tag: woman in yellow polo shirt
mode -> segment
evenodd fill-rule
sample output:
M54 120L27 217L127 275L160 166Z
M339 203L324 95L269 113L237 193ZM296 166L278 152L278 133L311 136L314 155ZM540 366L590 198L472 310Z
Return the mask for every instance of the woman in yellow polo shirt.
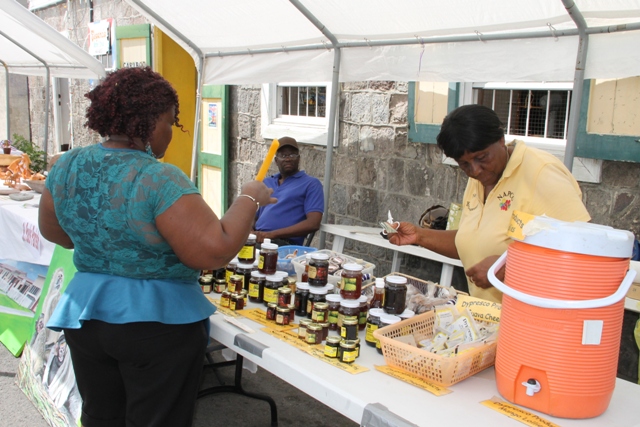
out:
M436 142L447 156L454 159L469 178L463 199L462 213L458 230L439 230L425 229L407 222L401 222L397 233L389 235L390 242L398 245L417 244L451 258L460 259L465 269L471 295L500 303L503 295L489 283L487 276L488 269L507 248L511 240L507 235L508 225L515 210L535 215L544 215L564 221L590 221L590 216L583 203L581 190L571 173L559 160L549 153L527 146L520 140L505 143L503 126L495 112L487 107L473 104L459 107L446 116ZM504 281L504 268L496 275Z

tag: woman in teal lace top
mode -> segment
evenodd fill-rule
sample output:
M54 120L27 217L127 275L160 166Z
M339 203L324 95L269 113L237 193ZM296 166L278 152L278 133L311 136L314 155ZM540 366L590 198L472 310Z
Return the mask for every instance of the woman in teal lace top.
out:
M163 77L148 68L128 68L109 74L101 84L85 95L91 102L87 112L87 126L105 138L102 143L69 151L60 158L50 172L41 198L39 216L40 230L45 238L64 247L74 249L74 263L78 271L68 286L46 327L64 331L83 403L81 419L83 426L191 426L208 335L209 317L216 309L204 296L197 281L200 270L223 267L236 255L248 236L258 206L275 202L269 189L261 182L253 181L242 186L242 197L238 197L221 219L217 218L187 176L178 167L155 160L163 157L172 137L172 126L183 128L178 119L179 107L177 93Z

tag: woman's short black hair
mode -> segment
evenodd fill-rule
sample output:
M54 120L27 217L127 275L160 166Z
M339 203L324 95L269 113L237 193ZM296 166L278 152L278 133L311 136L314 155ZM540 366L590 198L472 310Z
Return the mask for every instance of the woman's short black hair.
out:
M471 153L483 150L492 144L498 142L504 135L503 125L495 112L491 109L482 105L472 104L459 107L452 111L444 118L440 132L437 137L437 144L444 152L446 156L457 159L463 156L466 151Z
M140 138L144 143L148 140L152 133L160 115L169 111L171 107L175 107L175 125L182 129L178 119L179 109L178 95L170 83L159 74L153 71L148 66L143 68L124 68L108 74L106 78L96 87L84 95L92 102L87 109L85 126L97 132L104 137L110 135L128 135L131 139Z

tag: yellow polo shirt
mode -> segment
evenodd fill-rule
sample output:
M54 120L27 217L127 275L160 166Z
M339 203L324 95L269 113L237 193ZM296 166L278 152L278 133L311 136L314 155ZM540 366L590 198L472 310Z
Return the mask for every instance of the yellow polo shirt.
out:
M470 268L488 256L502 254L513 240L506 236L512 213L516 210L538 216L543 215L565 221L590 221L590 216L583 203L581 190L576 181L566 167L554 156L544 151L526 146L524 142L515 140L515 147L501 178L484 201L484 187L479 181L470 178L465 191L460 222L455 241L460 259L465 269ZM469 282L469 289L472 296L501 303L502 293L494 288L482 289Z

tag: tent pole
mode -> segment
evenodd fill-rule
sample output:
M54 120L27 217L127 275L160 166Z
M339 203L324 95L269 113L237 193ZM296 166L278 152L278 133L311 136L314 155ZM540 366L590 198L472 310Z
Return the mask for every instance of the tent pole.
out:
M587 32L587 24L583 16L575 4L573 0L562 0L567 11L579 30L579 39L574 78L568 125L567 140L564 157L564 164L571 172L572 170L575 154L577 134L580 116L580 109L582 101L585 69L588 47L589 36Z
M10 126L10 109L9 105L10 99L10 88L9 79L10 77L8 67L4 61L0 60L5 69L6 73L5 89L6 97L6 135L7 135L6 139L9 140L11 139Z
M192 159L190 179L195 185L196 181L198 156L198 144L201 122L201 114L202 94L204 75L204 57L200 55L197 73L197 86L195 115L194 132L192 148Z
M327 141L326 147L325 174L323 183L324 191L324 199L325 213L328 209L330 198L332 163L336 123L338 120L338 110L339 76L341 56L341 52L337 38L330 32L324 24L320 21L298 0L289 0L300 12L328 38L331 43L334 50L334 58L332 75L331 100L328 118ZM326 237L326 233L321 231L319 237L319 247L324 249ZM322 220L322 224L326 224L328 215L324 214Z

